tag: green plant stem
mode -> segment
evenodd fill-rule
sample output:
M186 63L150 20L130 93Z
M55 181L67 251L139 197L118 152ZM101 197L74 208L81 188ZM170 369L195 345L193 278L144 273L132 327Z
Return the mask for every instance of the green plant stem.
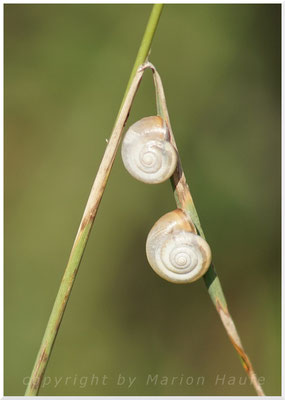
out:
M70 255L55 301L40 347L28 385L25 394L27 396L37 395L39 390L58 330L68 301L88 239L113 163L123 130L125 124L136 92L144 71L143 69L138 70L138 66L144 63L147 57L163 6L160 4L154 4L152 10L130 78L113 130L93 185Z
M124 103L125 98L130 86L133 79L139 67L146 62L149 54L150 50L151 43L160 18L161 13L164 5L162 4L155 4L152 9L147 26L138 51L137 55L127 86L125 94L123 98L121 108Z

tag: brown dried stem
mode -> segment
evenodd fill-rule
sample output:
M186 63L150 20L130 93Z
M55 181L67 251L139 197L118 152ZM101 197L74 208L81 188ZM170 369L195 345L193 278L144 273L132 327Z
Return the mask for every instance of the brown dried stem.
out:
M163 87L161 79L155 67L150 63L147 65L152 69L156 92L157 107L158 113L167 123L170 131L170 141L176 149L178 154L178 162L177 167L171 179L172 184L177 207L182 209L186 212L193 222L199 235L205 238L189 187L187 183L173 133L171 126ZM221 284L213 264L212 263L203 278L210 296L219 315L225 329L231 341L241 360L243 367L248 375L253 386L259 396L265 396L249 358L245 352L233 320L229 312Z

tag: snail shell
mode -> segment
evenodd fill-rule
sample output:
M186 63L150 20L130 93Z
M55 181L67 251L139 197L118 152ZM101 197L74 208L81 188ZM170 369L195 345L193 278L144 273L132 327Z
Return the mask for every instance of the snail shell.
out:
M177 153L175 149L169 141L169 133L166 122L159 116L150 116L140 120L131 126L126 133L122 143L121 153L123 162L129 173L135 178L146 183L154 184L163 182L172 176L177 164Z
M201 237L195 233L195 227L184 212L179 208L162 216L154 225L147 238L146 247L146 252L149 263L155 272L161 277L173 283L187 283L192 282L198 279L206 272L210 265L211 261L211 251L207 242Z

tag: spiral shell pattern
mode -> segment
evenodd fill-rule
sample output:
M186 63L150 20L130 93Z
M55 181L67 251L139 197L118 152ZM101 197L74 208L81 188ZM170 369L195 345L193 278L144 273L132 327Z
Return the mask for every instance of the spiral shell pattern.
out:
M208 270L211 260L211 251L208 243L194 232L194 227L188 221L186 216L182 210L178 209L167 214L159 219L151 230L148 236L146 246L146 251L148 260L151 266L156 273L163 278L171 282L178 283L187 283L192 282L200 278Z
M141 181L152 184L160 183L168 179L173 174L177 164L177 153L175 149L169 141L169 133L165 122L160 116L150 116L142 119L131 126L126 133L123 141L121 150L122 158L125 167L132 176Z

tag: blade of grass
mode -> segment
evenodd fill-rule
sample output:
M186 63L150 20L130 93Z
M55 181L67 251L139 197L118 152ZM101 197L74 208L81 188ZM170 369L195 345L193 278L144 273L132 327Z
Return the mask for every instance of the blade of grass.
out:
M44 374L60 324L62 320L66 305L72 289L78 270L99 205L111 170L120 141L123 129L128 117L129 112L136 92L145 69L137 67L145 62L152 42L163 6L162 4L155 4L152 9L138 53L134 65L120 109L109 141L95 179L76 237L71 252L70 257L61 282L54 304L36 359L32 373L24 396L30 396L37 395L43 378Z
M199 218L184 173L171 126L163 87L161 79L154 66L150 62L146 65L152 69L156 93L157 110L159 115L167 122L170 133L170 140L176 149L178 154L178 162L177 167L171 179L172 184L177 207L182 209L189 215L195 226L199 235L205 238ZM261 387L248 356L245 352L233 320L229 312L227 304L219 278L212 263L203 278L211 299L214 304L227 333L231 341L241 360L243 367L248 375L252 384L255 389L257 394L261 396L265 395Z

